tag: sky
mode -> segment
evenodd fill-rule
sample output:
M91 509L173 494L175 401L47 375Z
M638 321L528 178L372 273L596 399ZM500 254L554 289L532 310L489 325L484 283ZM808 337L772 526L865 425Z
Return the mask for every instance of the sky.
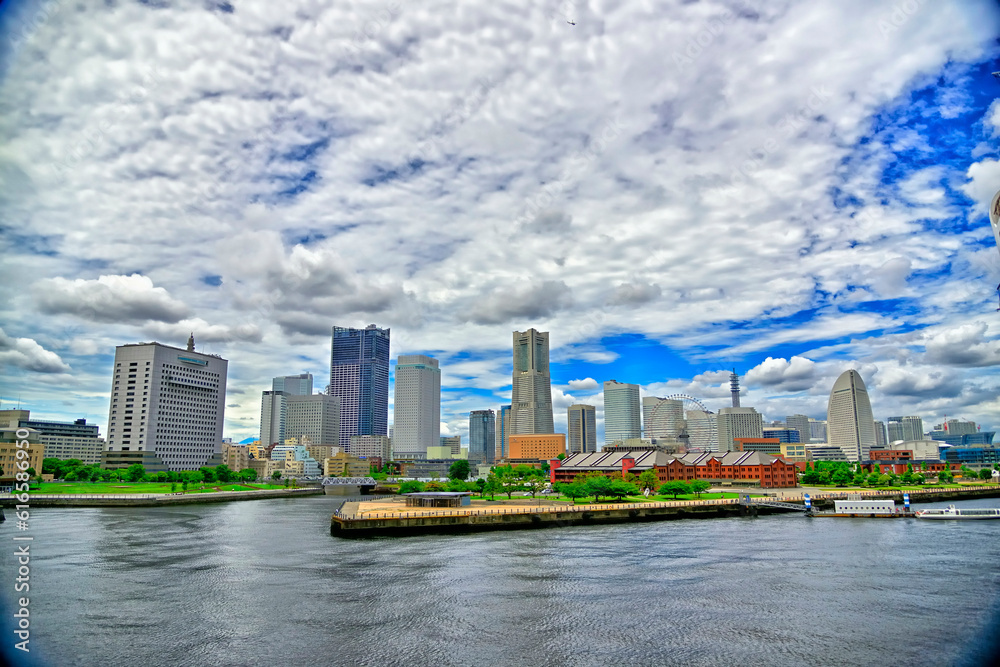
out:
M260 394L276 375L312 372L318 390L328 383L331 326L391 327L392 354L432 354L442 368L442 434L467 434L469 410L500 407L510 396L512 330L550 331L555 427L564 429L570 403L593 403L603 424L603 381L639 383L643 396L691 395L715 410L729 405L728 372L742 375L743 401L773 420L799 413L822 419L837 375L855 367L869 388L875 418L919 414L928 428L948 416L1000 428L1000 259L986 211L999 182L1000 11L995 2L749 1L657 2L275 2L14 0L0 4L0 281L0 408L30 408L33 418L85 419L106 429L114 347L152 340L183 347L192 331L200 351L229 359L225 436L239 440L259 433Z

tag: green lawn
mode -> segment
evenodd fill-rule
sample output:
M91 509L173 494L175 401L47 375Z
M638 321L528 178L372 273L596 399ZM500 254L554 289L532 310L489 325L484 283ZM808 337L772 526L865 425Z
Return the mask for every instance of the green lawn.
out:
M171 483L146 482L140 483L116 482L44 482L37 488L32 486L31 493L46 494L154 494L171 493ZM216 487L221 491L244 491L264 489L276 489L285 488L283 484L244 484L199 483L188 485L188 493L207 493L216 491ZM181 483L177 483L175 492L179 493L183 490Z
M935 484L914 485L902 486L884 486L868 487L848 486L840 487L830 484L826 485L818 484L806 486L832 492L859 492L884 490L897 491L908 491L924 489L957 489L981 486L978 484L961 484L954 483L941 485Z

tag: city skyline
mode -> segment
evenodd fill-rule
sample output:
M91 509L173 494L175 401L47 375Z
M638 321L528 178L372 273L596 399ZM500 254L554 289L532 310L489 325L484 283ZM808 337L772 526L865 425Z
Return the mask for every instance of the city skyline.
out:
M360 31L385 5L252 7L226 14L198 6L55 8L39 20L15 16L19 3L2 3L0 19L32 29L1 41L0 89L10 117L2 129L4 239L19 252L4 255L4 274L18 287L0 301L1 406L27 405L43 419L87 419L107 430L107 375L116 345L153 340L180 348L192 330L202 350L231 360L224 434L241 440L258 430L260 393L270 377L309 371L323 388L331 325L392 327L391 354L431 354L450 373L442 397L443 433L467 435L467 413L509 402L510 330L550 331L554 430L564 432L568 405L595 404L602 429L601 382L613 378L640 385L643 396L695 395L715 411L730 404L727 376L735 366L744 381L741 402L772 419L792 414L823 415L829 386L849 367L864 376L877 418L919 414L926 425L955 415L994 427L1000 408L1000 318L995 311L1000 259L985 211L1000 181L995 68L1000 12L992 2L925 3L896 23L889 7L797 4L738 14L722 2L662 6L623 3L601 8L580 5L572 27L549 7L470 7L461 16L430 6L401 6L369 36ZM148 50L158 37L191 45L182 54ZM851 53L849 59L814 58L816 51Z

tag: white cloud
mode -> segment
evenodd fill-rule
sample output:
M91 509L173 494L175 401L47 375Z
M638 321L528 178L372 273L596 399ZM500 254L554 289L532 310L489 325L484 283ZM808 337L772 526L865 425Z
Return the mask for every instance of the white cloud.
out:
M816 380L816 363L808 358L793 355L790 360L769 357L746 373L745 378L747 384L755 384L764 386L772 390L779 390L791 392L801 391L810 388Z
M41 281L35 286L35 294L42 312L53 314L71 314L95 322L118 322L132 320L150 320L171 323L179 321L188 313L187 307L181 302L171 297L165 288L155 286L149 277L137 274L127 275L102 275L96 280L55 278Z
M34 340L30 338L13 338L0 329L0 364L10 366L24 370L42 373L65 373L72 369L55 353L45 349Z
M601 386L597 381L589 377L584 379L570 380L567 385L572 389L582 391L590 390L599 388Z

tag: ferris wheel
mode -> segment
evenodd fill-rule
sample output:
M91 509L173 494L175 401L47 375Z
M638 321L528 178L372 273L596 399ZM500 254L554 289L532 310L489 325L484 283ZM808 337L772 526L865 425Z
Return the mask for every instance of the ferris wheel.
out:
M676 394L665 397L668 399L683 401L684 409L685 415L689 409L695 409L709 414L713 413L698 399L687 394ZM659 404L656 408L660 408Z

